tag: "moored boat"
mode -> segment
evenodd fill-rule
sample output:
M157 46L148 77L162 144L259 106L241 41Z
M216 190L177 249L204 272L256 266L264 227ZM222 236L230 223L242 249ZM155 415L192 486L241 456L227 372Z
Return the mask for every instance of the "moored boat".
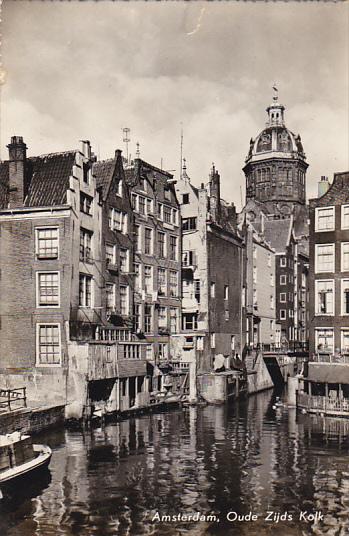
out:
M0 498L18 485L20 480L31 477L35 471L35 473L48 467L52 454L50 447L39 444L33 444L30 436L21 434L20 432L15 432L11 434L0 435Z

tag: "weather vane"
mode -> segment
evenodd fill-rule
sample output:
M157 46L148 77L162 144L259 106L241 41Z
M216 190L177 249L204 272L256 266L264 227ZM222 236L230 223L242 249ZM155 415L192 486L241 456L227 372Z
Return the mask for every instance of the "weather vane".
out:
M276 103L278 100L278 87L277 89L275 82L273 86L272 87L273 91L274 91L273 99Z

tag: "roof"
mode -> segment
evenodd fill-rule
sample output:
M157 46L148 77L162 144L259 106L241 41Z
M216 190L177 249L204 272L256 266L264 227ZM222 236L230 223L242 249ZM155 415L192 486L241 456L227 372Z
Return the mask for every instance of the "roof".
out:
M114 172L116 160L115 158L106 160L103 161L99 161L93 164L93 174L96 179L97 188L102 188L103 199L105 199L108 191L110 182L112 178Z
M265 220L264 225L264 232L265 240L274 248L276 253L284 253L289 243L290 238L292 229L293 222L293 218L284 219Z
M66 203L66 193L69 187L69 179L72 174L72 169L75 162L76 151L70 151L59 153L53 153L26 159L25 173L28 186L27 194L23 205L29 207L50 206L61 205ZM8 196L9 192L9 161L0 162L0 208L7 208L9 200Z

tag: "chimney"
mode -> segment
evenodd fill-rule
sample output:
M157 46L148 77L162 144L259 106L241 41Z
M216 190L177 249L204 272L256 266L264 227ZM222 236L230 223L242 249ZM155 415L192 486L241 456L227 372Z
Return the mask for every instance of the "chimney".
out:
M324 176L321 176L321 180L318 183L318 197L320 197L325 194L328 190L330 185L329 184L328 177Z
M11 143L7 146L9 150L9 208L14 208L23 206L24 199L27 192L27 188L25 172L26 164L26 153L27 147L23 140L23 138L19 136L13 136L11 139Z
M81 152L86 158L90 160L92 151L91 150L91 145L89 140L80 140L81 148Z
M220 176L214 165L213 165L210 176L209 186L210 206L210 210L212 218L217 223L219 222L220 212Z

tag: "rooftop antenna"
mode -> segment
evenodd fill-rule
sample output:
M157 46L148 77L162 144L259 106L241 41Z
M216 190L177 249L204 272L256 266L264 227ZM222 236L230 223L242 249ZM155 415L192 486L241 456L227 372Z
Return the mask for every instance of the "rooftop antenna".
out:
M183 159L183 124L182 122L180 123L181 127L181 134L180 151L180 179L182 179L183 175L182 165Z
M140 157L140 145L138 141L136 144L136 158L139 159Z
M126 145L126 155L127 165L129 162L128 144L130 141L130 128L126 127L122 129L123 131L123 141Z

